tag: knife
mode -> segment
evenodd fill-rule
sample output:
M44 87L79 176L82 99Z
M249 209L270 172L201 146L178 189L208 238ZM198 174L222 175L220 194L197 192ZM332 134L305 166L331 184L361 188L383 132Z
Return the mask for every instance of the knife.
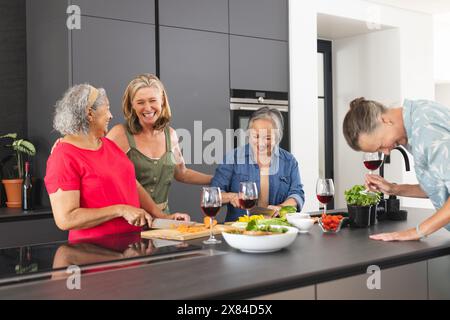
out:
M174 227L177 227L181 225L185 225L190 226L195 225L198 223L192 221L188 222L187 221L179 220L166 219L156 218L155 220L154 218L150 227L152 229L170 229Z
M250 210L250 214L253 215L263 215L272 217L272 216L275 212L275 210L263 207L255 207L251 209Z

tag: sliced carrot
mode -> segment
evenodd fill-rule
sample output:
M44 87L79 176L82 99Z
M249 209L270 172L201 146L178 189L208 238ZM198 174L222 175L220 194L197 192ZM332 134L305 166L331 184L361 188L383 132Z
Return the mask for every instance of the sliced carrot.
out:
M204 220L203 221L205 225L205 227L209 228L210 226L210 218L208 217L204 217ZM214 227L217 223L217 220L213 219L213 225Z

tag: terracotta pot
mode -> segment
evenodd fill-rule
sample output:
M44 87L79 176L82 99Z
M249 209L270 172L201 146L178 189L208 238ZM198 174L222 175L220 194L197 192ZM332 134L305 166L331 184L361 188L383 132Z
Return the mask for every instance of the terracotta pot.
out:
M23 179L9 179L5 180L1 180L4 185L6 191L7 199L6 205L10 208L21 208L22 204L22 185Z

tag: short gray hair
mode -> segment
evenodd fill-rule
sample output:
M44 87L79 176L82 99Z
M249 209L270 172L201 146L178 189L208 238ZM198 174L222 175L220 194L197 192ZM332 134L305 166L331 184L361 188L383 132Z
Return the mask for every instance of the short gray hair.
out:
M89 131L89 122L87 118L87 111L89 95L92 87L88 84L80 84L72 87L67 90L61 100L57 101L55 107L55 111L53 123L53 128L62 135L79 134L87 134ZM107 98L105 90L102 88L98 88L98 96L92 106L92 110L97 110L97 108L107 102Z
M284 126L284 122L283 117L280 111L276 109L265 106L255 111L251 116L248 123L248 130L254 121L262 119L266 119L271 120L275 129L275 143L278 144L281 142L283 136Z

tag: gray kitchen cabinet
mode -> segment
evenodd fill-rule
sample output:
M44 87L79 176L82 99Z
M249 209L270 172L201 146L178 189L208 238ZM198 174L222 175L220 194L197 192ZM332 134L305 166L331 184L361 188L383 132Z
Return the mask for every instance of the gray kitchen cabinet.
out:
M71 0L72 4L78 5L81 10L81 15L84 15L108 18L155 24L155 0L75 0ZM81 28L83 28L83 18Z
M288 41L288 0L229 0L230 30L230 34L275 39Z
M230 66L231 88L236 89L262 90L287 92L289 80L288 59L288 43L283 41L279 41L238 36L231 35L230 38Z
M380 280L381 288L369 290L367 285L367 281L371 274L367 274L359 275L323 283L317 285L317 299L322 300L335 299L340 300L367 299L374 300L381 299L394 300L398 299L405 300L423 300L428 299L427 266L427 261L422 261L417 263L381 270Z
M110 126L124 122L121 106L122 96L130 80L138 74L155 72L155 27L151 25L122 21L89 17L84 17L83 27L79 30L74 30L72 34L73 76L73 83L78 84L87 82L97 87L104 87L110 100L111 111L114 117Z
M202 151L210 142L203 142L202 134L208 129L218 129L223 133L229 126L229 91L228 48L228 35L224 34L168 27L160 27L161 79L166 87L172 112L172 119L171 126L175 129L184 129L190 132L191 137L183 137L183 144L191 140L191 152L182 150L188 167L206 173L213 174L215 167L205 162L202 156ZM173 182L170 194L170 208L172 212L178 211L190 213L195 221L203 218L200 209L200 186L195 186ZM198 133L193 129L195 121L201 121L202 130ZM224 214L219 214L219 219L223 218Z
M450 255L445 256L429 260L428 263L429 294L429 299L436 300L450 300Z
M27 220L22 221L0 222L0 248L6 248L22 246L39 244L60 241L66 241L68 238L68 232L60 230L56 225L53 218L43 218L45 219Z
M306 286L308 287L303 287L279 292L265 295L256 297L250 300L315 300L315 286Z
M69 75L69 32L66 26L66 16L67 1L55 0L30 0L26 1L27 55L27 115L28 137L36 146L37 153L33 160L34 168L33 173L36 178L43 178L45 174L46 162L52 145L59 135L52 127L54 108L56 102L68 88L70 82ZM46 192L42 191L42 198L38 200L46 206L49 202Z
M164 0L159 2L159 21L161 25L187 28L228 33L228 0L185 0L181 1L177 0Z

